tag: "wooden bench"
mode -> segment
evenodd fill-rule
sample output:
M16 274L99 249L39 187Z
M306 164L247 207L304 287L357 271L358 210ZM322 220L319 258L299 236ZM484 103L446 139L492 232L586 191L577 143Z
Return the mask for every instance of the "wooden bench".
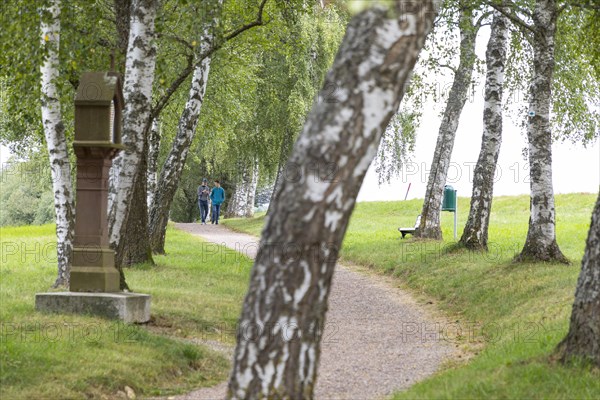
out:
M398 228L398 230L402 235L402 239L404 239L407 234L415 235L414 234L415 232L418 228L420 224L421 216L422 215L418 215L416 219L416 221L414 227L410 228L401 228L403 227Z

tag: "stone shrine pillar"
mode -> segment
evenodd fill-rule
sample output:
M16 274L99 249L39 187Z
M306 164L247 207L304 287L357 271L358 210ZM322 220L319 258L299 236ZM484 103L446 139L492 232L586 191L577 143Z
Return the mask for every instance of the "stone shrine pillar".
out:
M75 98L75 133L74 150L77 157L76 212L73 262L70 275L70 291L75 292L119 292L119 273L115 266L115 252L109 247L108 228L108 181L112 160L123 146L121 144L121 117L123 101L119 76L113 73L92 72L83 74Z
M121 143L121 126L122 110L124 104L120 76L113 72L90 72L82 74L75 98L75 140L73 144L77 160L76 205L74 246L70 276L70 292L36 293L36 311L90 314L131 322L147 322L150 318L150 296L146 294L119 292L120 277L115 265L115 252L109 247L108 228L108 182L112 160L123 147Z

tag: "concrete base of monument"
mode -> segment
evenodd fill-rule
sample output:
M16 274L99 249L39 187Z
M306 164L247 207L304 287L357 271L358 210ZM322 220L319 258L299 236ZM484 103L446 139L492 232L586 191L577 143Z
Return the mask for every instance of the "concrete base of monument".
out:
M85 314L120 320L129 323L143 323L149 321L150 317L150 304L151 296L147 294L133 293L103 293L81 292L49 292L36 294L35 305L36 310L42 312L80 314Z

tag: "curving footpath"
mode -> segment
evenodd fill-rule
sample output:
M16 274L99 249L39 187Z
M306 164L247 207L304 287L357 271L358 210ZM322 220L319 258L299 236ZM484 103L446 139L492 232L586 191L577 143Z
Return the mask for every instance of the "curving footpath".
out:
M396 287L385 277L359 272L338 263L333 281L322 345L322 350L315 393L315 399L341 399L348 400L379 399L392 393L406 388L434 373L446 359L453 358L454 346L440 338L437 327L443 322L441 318L435 316L407 293ZM177 228L201 237L205 240L239 251L251 258L255 258L258 239L253 236L232 231L221 225L202 225L194 223L185 224L177 223ZM188 400L223 399L226 388L226 382L214 387L200 389L182 396L169 397L169 399Z

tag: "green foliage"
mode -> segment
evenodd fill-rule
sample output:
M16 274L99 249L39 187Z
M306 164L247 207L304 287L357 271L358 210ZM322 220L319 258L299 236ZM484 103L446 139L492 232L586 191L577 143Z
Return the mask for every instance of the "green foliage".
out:
M39 12L48 2L30 1L13 2L4 3L1 15L2 21L0 33L0 64L4 66L0 72L0 81L2 96L2 103L0 107L0 142L8 146L17 153L25 153L31 144L39 142L43 137L40 110L40 69L47 50L41 41L40 32L41 19L48 19L49 15ZM73 134L73 98L80 74L84 71L100 69L105 71L109 66L109 54L113 45L111 39L115 37L114 25L109 21L110 9L105 2L76 2L67 4L63 2L60 19L61 23L59 61L60 67L57 85L60 93L64 121L67 129L67 137L71 138Z
M52 193L50 170L47 158L38 154L29 161L23 161L11 160L3 166L0 175L0 226L13 225L45 224L54 220L54 201Z
M567 332L573 297L593 208L597 194L579 194L556 195L557 237L565 254L575 265L569 268L561 264L512 264L512 258L523 247L528 225L529 196L495 196L490 222L490 253L452 251L453 241L441 242L417 240L410 238L402 240L396 228L400 226L411 226L422 205L422 200L357 203L342 245L341 259L393 276L394 281L410 290L417 298L433 303L451 316L445 325L442 318L436 319L444 330L432 340L446 340L459 351L463 359L475 356L470 360L449 362L444 370L394 397L398 399L444 399L481 398L512 399L536 398L555 399L578 398L596 399L600 397L600 371L577 365L563 366L553 362L550 356ZM227 220L224 224L235 229L258 235L264 223L264 216L252 219ZM452 238L453 218L451 213L442 213L442 229L445 238ZM459 210L468 210L469 198L458 198ZM457 226L463 226L468 213L460 213ZM431 340L429 327L422 340Z
M553 89L553 125L556 129L555 138L565 140L581 141L585 144L594 140L600 136L600 69L597 64L600 59L600 24L597 19L600 13L575 7L565 9L558 20L556 47L556 56L555 77Z
M378 153L375 160L376 171L378 175L379 185L385 182L389 183L393 177L399 176L402 171L402 166L410 159L410 155L414 150L416 139L416 130L419 124L421 114L416 112L400 112L395 115L390 122L384 134L380 143Z
M280 161L284 136L289 135L291 144L295 140L314 101L324 101L316 95L332 62L345 27L345 21L333 7L319 10L282 7L278 4L269 2L266 9L269 23L229 42L212 57L210 74L195 141L188 157L186 169L173 205L172 217L182 221L190 219L193 207L186 193L197 186L199 176L211 176L220 177L227 191L227 185L236 183L242 166L253 164L255 157L260 161L261 185L267 185L272 182ZM225 4L223 30L228 31L240 24L239 13L234 14L236 2ZM248 16L256 12L256 7L243 6ZM172 126L176 123L173 117L169 116ZM170 142L163 140L163 146L170 146ZM178 100L180 108L185 100Z
M39 79L40 75L39 70L43 56L39 32L40 18L38 10L38 2L32 1L25 2L14 2L3 5L0 15L1 20L0 41L0 87L1 96L0 109L0 139L2 143L12 145L13 150L18 150L17 142L23 143L24 139L33 136L41 137L41 127L38 114L39 110Z
M598 21L599 11L590 9L590 4L559 1L556 6L563 11L558 15L555 42L555 65L552 86L552 109L551 118L553 138L560 141L568 140L588 144L598 138L600 129L600 69L597 62L600 57L600 25ZM506 84L508 88L507 103L510 116L525 129L528 107L526 103L533 74L533 50L531 42L535 38L531 33L524 34L522 29L518 29L513 22L510 27L512 35L509 48L506 72ZM514 3L526 10L532 10L535 4L528 1ZM521 14L525 23L533 26L533 22Z
M379 184L386 182L399 175L405 162L409 161L416 143L416 133L420 125L422 112L428 99L432 99L435 105L445 105L454 76L459 63L461 31L471 32L480 30L478 24L489 19L489 15L484 10L481 2L465 2L453 0L447 0L442 3L432 31L428 37L411 79L397 113L390 122L382 137L375 161ZM474 82L478 74L482 74L482 61L476 57L474 61ZM460 16L464 9L470 10L471 19L461 20ZM466 26L460 26L461 21ZM444 114L442 108L440 115Z
M254 28L224 45L213 57L208 87L198 127L199 134L190 158L197 164L205 165L206 174L236 177L239 164L260 160L261 182L271 180L280 162L283 137L286 133L294 139L298 133L322 83L324 75L332 61L345 26L345 15L333 4L322 10L299 1L268 1L265 11L266 26ZM7 67L0 72L0 141L25 156L29 147L42 139L39 96L39 71L45 52L39 36L41 2L27 2L5 4L0 56ZM67 136L70 141L73 135L73 95L82 71L107 69L111 52L115 53L117 70L123 72L124 56L119 42L118 17L113 2L76 2L61 6L60 75L58 84ZM174 80L195 57L201 44L200 20L211 17L212 7L206 2L198 3L173 0L162 2L156 21L158 54L153 94L154 103L164 96ZM162 136L159 161L163 160L171 145L187 95L190 79L189 75L172 96L171 100L161 114ZM222 18L214 33L218 36L229 33L255 19L260 1L225 1ZM178 192L174 214L185 220L189 219L191 208L189 199L184 194L189 188ZM182 182L182 187L194 187L196 183Z
M306 10L301 12L290 9L280 10L276 4L271 4L268 12L272 17L270 23L227 45L213 58L205 101L199 123L199 140L202 144L198 157L206 159L213 169L235 171L239 161L249 162L258 157L262 173L273 174L278 166L281 143L287 129L292 131L294 137L298 133L322 83L324 75L333 60L344 26L333 10L323 12Z

